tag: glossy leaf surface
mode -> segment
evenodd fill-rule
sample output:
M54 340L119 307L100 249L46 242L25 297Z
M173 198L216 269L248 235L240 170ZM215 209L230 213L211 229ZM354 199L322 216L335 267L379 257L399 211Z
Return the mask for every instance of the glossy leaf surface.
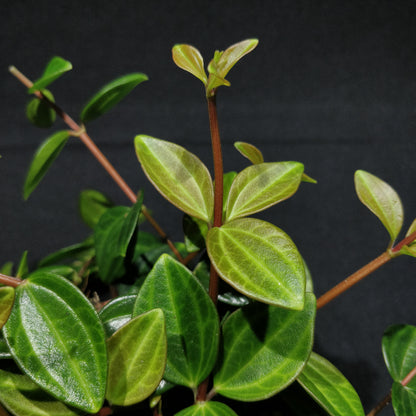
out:
M60 131L51 136L44 141L37 150L31 163L25 182L23 192L24 199L28 199L28 198L38 185L54 161L58 156L67 142L69 135L67 131Z
M265 209L292 196L298 188L302 178L303 170L303 164L296 162L276 162L272 163L263 163L250 166L240 172L234 180L229 193L226 208L226 221L248 216Z
M207 377L214 365L217 354L219 329L219 319L214 305L202 286L187 268L168 255L164 254L159 259L145 281L138 295L133 314L135 316L155 308L161 308L165 315L167 332L168 348L167 366L164 378L174 383L194 388Z
M14 415L23 416L76 416L80 414L69 408L63 403L50 396L25 375L16 374L8 371L0 370L0 401L6 409Z
M141 401L150 396L157 387L162 378L166 362L166 338L165 323L163 313L159 308L136 317L123 326L107 340L109 358L108 379L106 398L113 404L127 406Z
M15 360L27 375L40 386L52 395L66 403L92 413L97 412L103 403L105 390L107 362L104 331L93 306L77 288L60 276L46 273L34 273L16 289L16 300L9 319L3 329L5 337Z
M186 71L190 73L202 81L205 85L207 82L207 77L204 68L204 64L203 59L200 53L196 48L191 45L183 44L178 44L173 47L172 52L172 56L174 61L177 66Z
M106 85L95 94L84 107L81 113L81 119L83 123L87 123L99 117L108 111L123 99L127 95L139 84L149 79L144 73L132 73L118 78Z
M0 287L0 329L1 329L9 317L14 302L15 292L13 288L9 287L5 286L7 287Z
M365 416L364 411L359 397L355 390L349 382L338 369L327 360L316 353L312 352L308 361L297 380L316 402L320 404L331 416Z
M416 416L416 391L407 387L402 386L399 382L394 382L392 389L392 405L396 416Z
M210 401L205 402L201 402L189 407L184 409L174 416L238 416L231 408L224 404L220 402Z
M132 314L134 306L136 300L136 296L132 295L128 296L121 296L115 299L110 302L100 311L99 315L102 322L107 337L109 337L115 332L119 329L131 319Z
M79 198L79 209L81 217L86 224L93 229L98 222L102 214L109 208L113 206L113 204L109 198L101 192L92 189L88 189L81 192Z
M138 158L146 175L160 193L174 205L184 212L207 222L211 220L213 213L213 187L211 177L209 172L205 165L193 154L188 151L184 148L173 143L153 138L148 136L141 135L135 137L135 145Z
M383 336L382 343L383 356L389 372L394 381L401 382L416 365L416 327L409 325L393 325L386 330ZM407 387L416 391L416 380L414 377L407 386Z
M401 229L403 221L403 208L399 197L395 190L388 184L377 177L365 171L360 170L355 172L355 185L357 194L361 202L375 214L380 220L389 233L391 238L391 243L395 240Z
M72 69L72 64L68 61L58 56L54 56L48 63L41 78L35 81L32 87L27 91L32 94L34 91L41 90L45 88L53 82L60 77L66 72Z
M48 128L52 126L56 119L56 115L55 111L51 108L49 104L42 99L36 97L30 100L26 108L26 115L30 122L36 126L42 128ZM42 90L42 94L50 101L54 103L54 98L51 92L47 90Z
M208 232L207 241L208 254L213 264L221 277L238 291L249 297L262 302L293 309L303 309L305 286L305 272L302 259L296 247L289 236L280 229L265 221L245 218L232 221L219 228L213 228Z
M257 147L249 143L245 142L238 141L234 143L235 148L245 157L252 163L255 164L259 164L264 162L263 154L261 152Z
M305 301L305 308L301 311L292 311L258 303L244 307L231 314L223 326L223 354L220 358L220 365L214 377L214 387L217 392L226 397L243 401L257 401L270 397L288 386L300 374L308 359L312 348L316 302L313 294L307 293Z
M121 206L110 208L101 216L94 230L94 236L96 255L100 278L106 283L110 283L123 275L125 271L124 265L124 261L130 241L136 229L141 207L141 199L137 203L130 208Z

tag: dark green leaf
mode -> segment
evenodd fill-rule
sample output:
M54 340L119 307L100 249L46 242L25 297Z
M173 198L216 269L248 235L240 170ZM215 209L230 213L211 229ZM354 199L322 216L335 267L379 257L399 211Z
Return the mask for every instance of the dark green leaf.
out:
M389 233L391 238L391 245L397 237L401 229L403 222L403 208L399 197L395 190L388 184L377 177L365 171L359 170L355 174L355 185L357 194L361 202L375 214L380 220Z
M5 359L11 359L12 357L6 342L1 333L0 331L0 360Z
M86 224L93 229L98 222L101 216L106 210L114 205L108 197L102 193L98 191L90 189L81 191L79 198L79 209L81 217Z
M250 166L245 169L237 175L232 184L229 194L226 207L226 221L252 215L252 214L263 210L288 198L294 194L297 190L301 181L304 167L301 163L295 162L275 162L273 163L263 163Z
M106 396L110 403L118 405L127 406L141 401L150 396L157 387L162 378L166 362L166 335L164 315L160 309L156 309L136 317L123 326L107 340L109 358L108 373L108 380Z
M185 237L185 241L186 247L188 252L195 252L200 250L205 247L205 238L208 231L208 226L206 222L194 217L185 214L183 217L183 229Z
M207 222L211 220L213 213L214 196L212 180L209 172L205 165L193 154L182 147L173 143L157 139L143 135L135 137L135 145L137 156L146 175L160 193L168 200L184 212L192 216Z
M416 365L416 327L409 325L393 325L388 328L383 335L382 344L382 348L385 362L389 372L394 381L401 382ZM416 392L416 378L413 378L406 387L410 388Z
M15 294L13 288L11 287L5 286L7 287L0 287L0 329L1 329L8 319L13 306Z
M96 260L98 265L100 278L106 283L110 283L121 276L125 273L124 262L129 244L137 225L138 218L140 213L142 200L140 199L137 203L130 208L126 207L117 207L109 208L101 217L94 230L94 236L96 255Z
M178 44L173 47L172 52L172 56L174 61L177 66L186 71L190 73L201 80L205 85L207 82L207 77L204 68L204 64L203 59L199 51L194 47L190 45L184 44Z
M40 98L36 97L30 100L26 108L26 115L30 122L36 126L42 128L48 128L52 126L56 119L56 114L54 110L46 101ZM54 103L55 101L53 96L51 92L47 90L42 90L42 94L51 102Z
M249 297L262 302L293 309L303 309L305 286L305 272L302 259L295 245L286 233L269 223L261 220L244 218L232 221L219 228L212 228L209 232L207 238L207 248L208 254L214 266L222 278L239 292Z
M0 370L0 401L7 410L15 415L20 416L76 416L80 414L69 408L63 403L50 396L41 389L27 376L13 373L8 371Z
M168 344L168 351L167 366L164 378L174 383L194 388L207 377L214 365L217 354L219 327L218 316L214 305L202 286L187 268L168 255L164 254L159 259L145 281L138 295L133 314L134 316L155 308L161 308L165 314Z
M35 81L32 87L27 92L32 93L35 91L43 90L45 88L53 82L60 77L66 72L72 69L72 64L69 62L58 56L54 56L48 63L41 78Z
M29 271L27 259L28 250L24 251L20 260L18 268L16 275L17 278L22 278L26 276Z
M112 81L99 90L89 101L82 110L81 115L81 119L83 123L87 123L99 117L108 111L123 99L127 95L139 84L149 79L144 73L133 73L131 74L127 74Z
M74 268L66 265L50 265L52 266L48 266L42 267L37 269L36 272L49 273L56 274L61 276L72 282L73 284L78 286L82 283L82 279Z
M100 321L92 305L80 291L65 279L59 276L40 272L34 273L16 289L16 300L9 319L3 329L5 337L15 360L26 374L42 388L63 402L91 413L97 412L103 403L105 390L107 362L104 331Z
M24 199L28 199L28 198L38 185L54 161L59 155L66 143L69 137L69 133L66 131L60 131L51 136L44 141L37 150L32 161L25 181L23 193Z
M208 401L204 402L200 402L181 411L174 416L237 416L237 414L230 408L226 405L222 403L213 401Z
M223 326L223 354L219 361L219 367L214 377L214 387L215 391L226 397L243 401L254 401L266 399L287 387L300 373L308 360L312 347L316 306L314 294L306 293L305 308L301 311L286 310L279 308L258 303L244 307L231 314Z
M115 299L110 302L100 311L99 315L103 325L107 338L111 336L115 332L130 320L131 318L134 306L136 300L136 296L131 295L129 296L121 296Z
M364 411L359 397L355 390L349 382L338 369L325 359L312 351L310 358L297 380L310 395L317 402L332 416L365 416Z
M416 391L407 387L402 386L399 382L394 382L392 389L392 405L396 416L416 416Z
M253 145L249 143L239 141L234 143L235 148L245 157L249 160L254 164L259 164L264 162L263 154L261 152L258 148Z

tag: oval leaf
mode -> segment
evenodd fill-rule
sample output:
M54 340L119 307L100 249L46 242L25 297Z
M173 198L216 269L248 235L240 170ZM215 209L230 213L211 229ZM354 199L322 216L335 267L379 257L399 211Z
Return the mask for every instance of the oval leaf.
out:
M34 273L16 289L16 300L9 319L3 329L4 335L15 360L26 374L46 391L65 403L92 413L97 412L103 403L105 390L107 362L104 331L100 321L92 305L76 287L60 276L46 273Z
M403 208L399 197L395 190L388 184L377 177L365 171L359 170L355 172L355 185L357 194L361 202L375 214L380 220L389 233L391 238L391 244L396 239L401 229L403 221Z
M146 175L160 193L173 204L186 213L203 220L209 222L213 215L213 203L214 198L212 180L209 172L205 165L193 154L182 147L173 143L157 139L144 135L140 135L135 138L136 153Z
M394 381L401 382L416 365L416 327L409 325L393 325L386 330L383 336L382 343L383 356L389 372ZM413 378L406 387L416 391L416 378Z
M28 104L26 110L26 115L30 122L36 126L42 128L48 128L52 126L55 121L56 117L56 113L45 100L35 97ZM51 92L47 90L42 90L42 94L46 97L53 103L55 102L54 98Z
M253 145L249 143L239 141L234 143L235 148L245 157L249 160L254 164L259 164L264 162L263 154L261 152L258 148Z
M303 164L296 162L276 162L272 163L263 163L250 166L240 172L234 180L228 197L226 209L226 221L247 216L265 209L292 196L298 188L301 181L304 167Z
M232 314L225 322L223 328L223 355L220 359L220 366L214 377L214 387L215 391L226 397L243 401L257 401L270 397L288 386L299 375L306 363L312 348L316 302L313 294L307 293L305 301L305 308L301 311L292 311L257 303L242 308Z
M416 391L403 386L398 382L394 382L392 389L392 405L396 416L416 416Z
M79 198L79 209L81 217L83 220L89 227L94 228L98 222L102 214L109 208L113 206L113 204L109 198L101 192L92 189L88 189L81 192Z
M122 296L115 299L110 302L100 311L99 315L103 325L107 337L109 337L113 334L131 319L132 314L136 298L135 294L129 296Z
M83 123L87 123L99 117L108 111L124 98L127 95L139 84L149 79L144 73L132 73L118 78L112 81L97 92L84 107L81 114L81 119Z
M15 293L14 289L11 287L0 287L0 329L1 329L8 319L13 306L14 301Z
M173 47L172 52L172 56L174 61L177 66L186 71L190 73L201 80L205 85L207 82L207 77L204 68L204 64L203 59L200 53L196 48L191 45L183 44L178 44Z
M126 406L139 402L150 396L157 387L162 378L166 362L166 338L165 323L163 313L159 308L134 318L112 335L107 342L109 358L108 371L108 380L106 397L112 404Z
M288 235L278 228L267 222L255 219L239 219L228 223L219 228L212 228L207 234L207 248L210 259L221 277L238 291L252 298L262 302L293 309L303 309L305 289L305 272L302 259L296 247Z
M66 72L72 69L72 64L68 61L58 56L54 56L48 63L41 78L35 81L32 87L27 91L32 94L34 91L41 90L45 88L50 84L60 77Z
M46 139L40 146L36 152L30 166L25 182L23 192L24 199L28 199L28 198L38 185L52 164L64 147L69 137L69 133L66 131L60 131Z
M310 358L297 380L313 399L322 406L322 408L332 416L364 416L365 414L359 397L355 390L349 382L338 369L327 360L312 351Z
M237 414L230 408L226 405L222 403L213 401L208 401L204 402L200 402L181 411L174 416L237 416Z
M80 414L69 408L63 403L50 396L26 376L2 370L0 370L0 401L6 409L15 415L22 416L45 416L49 415L58 416L76 416Z
M219 329L219 319L214 305L202 286L187 268L168 255L164 254L159 259L146 279L138 295L133 314L134 316L155 308L161 308L165 314L167 331L168 349L167 365L164 378L174 383L194 388L207 377L214 365L217 354Z

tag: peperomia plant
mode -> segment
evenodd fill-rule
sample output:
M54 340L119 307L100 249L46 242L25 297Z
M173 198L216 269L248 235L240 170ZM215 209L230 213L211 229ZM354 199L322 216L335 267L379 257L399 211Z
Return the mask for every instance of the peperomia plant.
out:
M87 134L87 124L108 111L148 77L141 73L128 74L109 83L94 95L80 112L79 125L56 104L53 94L45 88L73 67L61 57L52 58L40 79L33 83L14 67L9 69L35 96L27 106L27 117L38 127L52 127L57 115L71 128L53 133L36 151L22 191L27 200L66 144L75 138L83 142L131 201L131 206L115 206L108 197L96 190L82 190L79 203L81 217L93 232L84 241L50 254L40 261L36 269L29 271L26 252L15 271L11 262L2 266L0 277L0 398L0 415L35 415L128 414L132 411L154 414L233 416L233 403L264 400L279 393L284 398L282 411L308 415L297 396L283 394L298 384L321 407L312 414L328 414L332 416L364 416L364 411L358 394L336 367L313 350L315 319L317 310L389 260L403 254L416 256L416 220L410 227L405 238L395 244L403 224L403 209L398 195L386 182L362 170L355 172L355 183L358 197L381 221L390 235L390 241L384 253L316 300L309 271L293 240L278 226L251 216L293 196L303 182L317 182L305 174L302 162L265 162L260 150L252 144L237 141L235 148L252 163L240 172L223 172L222 153L217 117L216 97L218 87L231 85L226 79L231 68L258 45L255 38L234 44L223 52L216 51L206 73L202 56L194 46L180 44L173 47L173 59L176 64L203 82L208 106L214 165L214 178L198 157L179 145L141 134L134 139L136 154L145 174L159 192L183 213L184 242L172 243L145 206L142 193L133 192ZM386 363L394 381L392 392L367 415L376 415L391 399L397 416L416 415L416 328L398 324L386 330L382 344ZM157 233L157 237L141 228L142 221L148 221ZM193 392L193 400L185 393L181 402L176 396L186 388ZM168 405L173 395L176 399L174 407Z

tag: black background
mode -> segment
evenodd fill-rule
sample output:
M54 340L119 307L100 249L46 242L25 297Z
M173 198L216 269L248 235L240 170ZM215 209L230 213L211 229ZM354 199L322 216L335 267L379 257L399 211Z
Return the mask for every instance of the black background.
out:
M30 199L23 203L21 189L34 150L51 132L34 128L23 116L28 97L24 88L6 70L12 63L33 80L40 76L47 61L56 54L70 60L75 68L51 87L59 105L76 118L83 105L98 88L119 75L142 70L150 77L112 111L90 125L88 132L134 190L144 189L146 203L162 226L174 239L182 239L181 214L160 197L146 181L134 153L133 137L141 133L179 143L198 155L211 169L212 163L204 91L200 81L177 68L171 60L171 47L176 43L191 43L200 49L207 65L215 49L222 49L242 39L259 37L259 47L232 69L228 77L232 85L218 91L218 107L226 170L239 170L248 165L232 146L237 139L253 143L263 151L267 161L298 160L305 164L305 172L319 181L317 185L303 184L295 196L261 215L286 231L295 241L312 271L317 296L384 251L390 238L377 219L359 202L354 190L353 171L362 168L388 181L400 194L405 210L405 230L416 216L415 174L416 92L416 2L408 0L396 1L283 0L269 1L90 1L54 2L45 0L1 2L0 19L0 106L0 196L1 264L10 260L17 262L23 250L28 250L31 264L54 249L83 240L89 232L77 215L77 200L80 190L91 187L107 193L118 204L130 203L82 145L73 139ZM380 343L384 328L393 323L415 324L415 262L401 256L317 313L315 349L335 363L355 386L368 412L388 391L392 383L383 362ZM393 414L391 408L381 414Z

